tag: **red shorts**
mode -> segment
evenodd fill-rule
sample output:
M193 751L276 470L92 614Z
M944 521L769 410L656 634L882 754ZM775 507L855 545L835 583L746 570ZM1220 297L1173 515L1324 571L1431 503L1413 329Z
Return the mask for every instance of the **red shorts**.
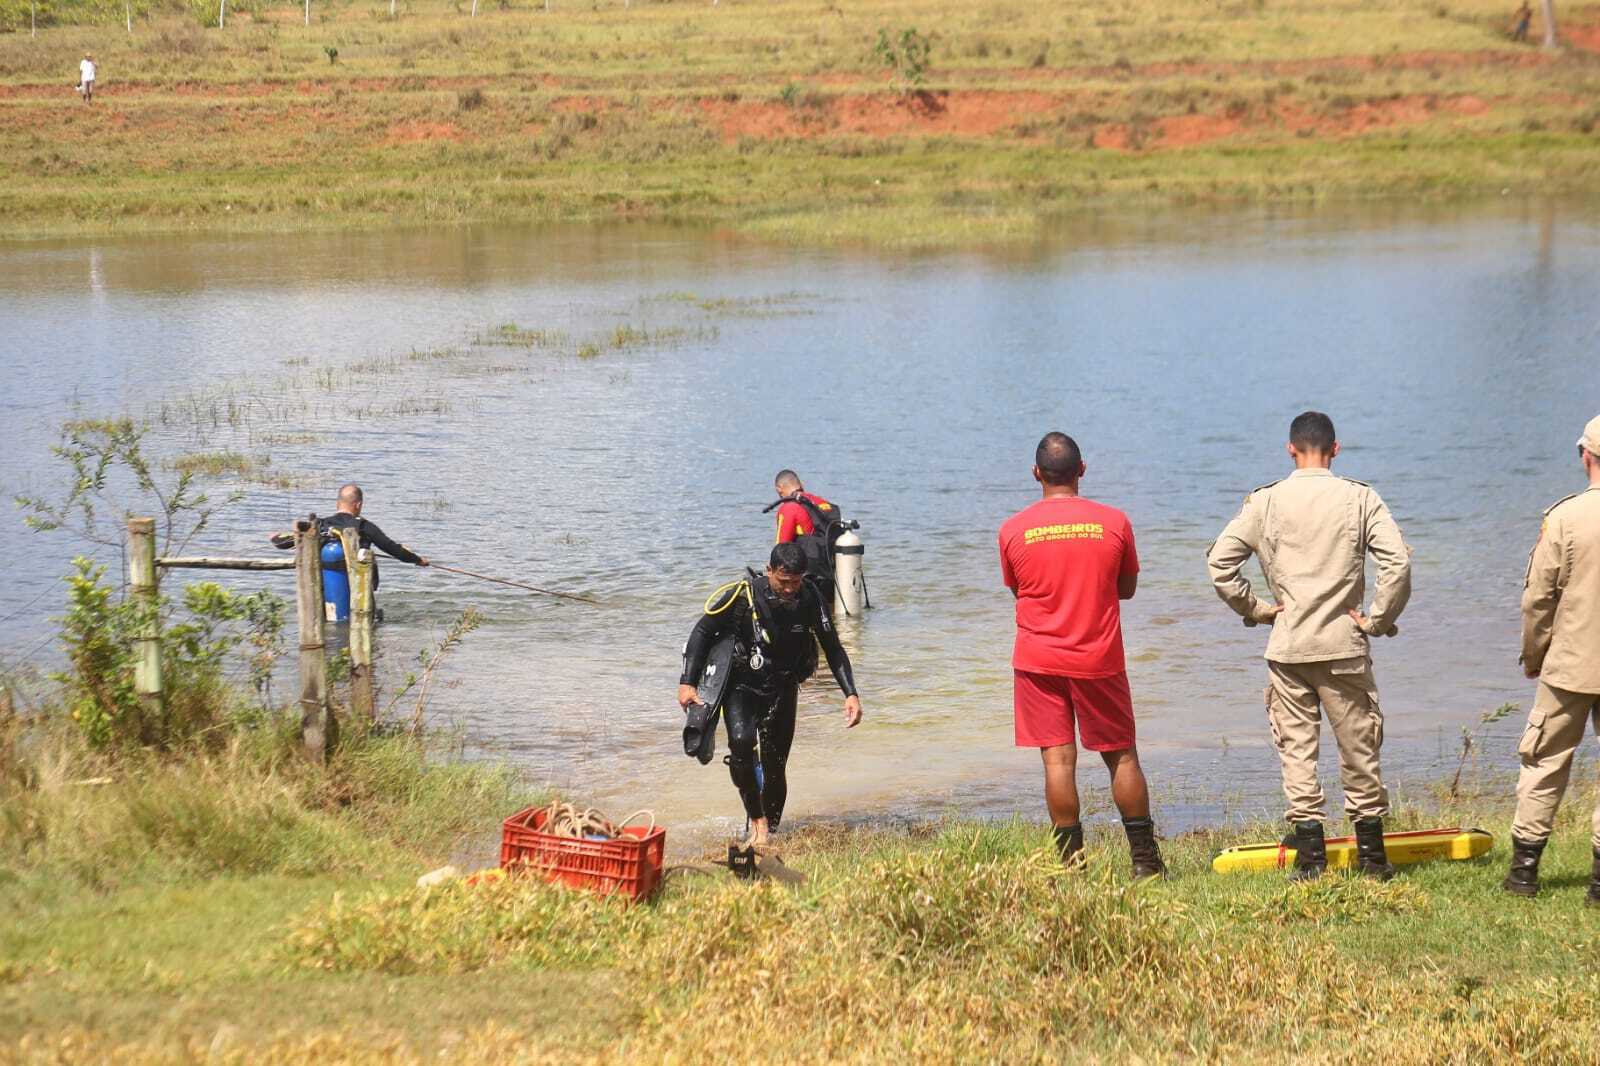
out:
M1125 671L1105 678L1083 679L1014 670L1014 706L1016 746L1042 748L1073 744L1075 720L1084 748L1094 751L1116 751L1132 748L1136 740L1131 693Z

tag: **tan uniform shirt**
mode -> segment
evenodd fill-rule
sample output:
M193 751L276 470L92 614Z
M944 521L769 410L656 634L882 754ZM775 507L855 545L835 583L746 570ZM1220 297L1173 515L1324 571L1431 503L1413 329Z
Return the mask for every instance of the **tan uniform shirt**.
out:
M1522 663L1540 671L1541 680L1556 688L1579 693L1600 693L1600 485L1557 503L1547 511L1540 537L1531 555L1522 602Z
M1351 609L1360 610L1365 593L1365 555L1370 551L1379 567L1370 617L1370 633L1383 634L1392 629L1410 596L1410 558L1398 527L1378 494L1364 483L1336 476L1324 468L1304 468L1247 496L1240 512L1227 526L1208 552L1209 573L1221 599L1247 620L1267 621L1271 605L1257 598L1241 569L1252 554L1257 554L1274 600L1285 608L1274 622L1264 657L1280 663L1319 662L1368 655L1368 637L1346 613Z

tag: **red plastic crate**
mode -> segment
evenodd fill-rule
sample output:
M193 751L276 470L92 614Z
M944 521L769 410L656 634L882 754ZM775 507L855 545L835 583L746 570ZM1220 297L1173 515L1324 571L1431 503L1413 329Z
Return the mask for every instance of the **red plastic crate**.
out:
M504 820L500 866L509 873L533 872L552 882L595 891L603 895L619 895L633 902L650 896L660 884L664 862L665 832L664 827L624 826L621 837L613 840L591 840L556 836L540 831L547 815L543 808L530 807Z

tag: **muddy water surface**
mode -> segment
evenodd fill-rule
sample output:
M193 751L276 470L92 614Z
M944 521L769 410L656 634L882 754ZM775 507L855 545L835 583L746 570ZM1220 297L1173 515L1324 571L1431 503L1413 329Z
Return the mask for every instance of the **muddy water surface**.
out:
M1124 622L1143 748L1169 826L1278 809L1276 760L1264 741L1262 631L1244 629L1209 590L1202 553L1248 489L1283 476L1287 419L1313 405L1334 415L1346 450L1335 469L1379 488L1415 549L1416 593L1399 637L1376 647L1392 781L1405 790L1453 768L1460 728L1503 701L1531 698L1516 666L1517 594L1542 507L1578 487L1572 440L1600 406L1600 234L1591 205L1494 205L1487 208L1168 215L1070 224L1027 250L923 257L775 249L704 231L638 228L424 230L383 234L0 244L0 406L6 425L0 486L11 493L60 489L48 452L55 427L72 412L149 417L162 454L233 448L299 480L292 487L248 482L196 547L253 554L297 513L328 510L340 481L362 482L372 517L394 536L442 561L594 594L601 607L572 607L438 573L385 565L380 670L391 686L462 607L477 606L487 618L442 674L433 713L532 773L618 813L644 805L704 838L743 819L721 766L703 768L680 755L673 693L681 642L706 592L766 555L770 475L788 465L862 522L874 611L846 629L867 711L866 724L845 734L830 684L808 685L792 768L792 816L908 817L931 811L1037 815L1037 756L1010 746L1011 606L995 565L995 527L1032 498L1031 446L1050 427L1073 432L1087 453L1085 492L1131 513L1145 569ZM14 510L0 577L0 643L7 661L49 658L38 618L55 610L72 543L26 532ZM1509 765L1510 720L1491 730L1485 759Z

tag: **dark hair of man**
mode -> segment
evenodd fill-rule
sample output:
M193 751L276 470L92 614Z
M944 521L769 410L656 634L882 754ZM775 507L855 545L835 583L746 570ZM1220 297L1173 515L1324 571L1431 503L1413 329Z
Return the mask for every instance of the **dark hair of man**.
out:
M1327 414L1315 411L1307 411L1296 417L1291 424L1289 434L1289 442L1301 453L1319 453L1325 455L1330 454L1336 439L1334 425Z
M1082 455L1078 445L1070 436L1053 430L1043 437L1036 448L1035 463L1045 484L1059 486L1075 484L1081 475Z
M787 542L775 545L769 557L769 565L775 570L794 575L803 575L807 569L804 549L797 542Z
M353 483L348 483L340 488L338 495L339 502L353 505L363 502L363 493L359 486Z
M789 487L798 488L801 484L800 478L794 470L782 469L775 475L774 484L781 491Z

